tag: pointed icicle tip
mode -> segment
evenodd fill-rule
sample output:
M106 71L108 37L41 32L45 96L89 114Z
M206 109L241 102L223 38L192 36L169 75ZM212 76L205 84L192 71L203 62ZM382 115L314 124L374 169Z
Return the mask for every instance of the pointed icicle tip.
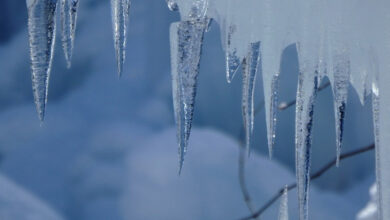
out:
M79 0L61 0L60 7L61 5L61 37L62 45L68 69L71 67L71 63L73 52L74 42L76 29L77 13L78 12Z
M287 220L289 219L288 210L288 186L286 185L283 191L283 193L281 199L279 210L279 213L278 220Z
M204 33L208 25L209 19L203 19L178 22L171 25L170 33L171 51L172 89L175 119L177 130L177 140L179 144L179 174L181 171L191 130L194 109L198 75L199 73L199 66Z
M130 0L111 0L111 7L112 21L114 41L115 51L117 63L118 75L120 76L122 72L123 66L125 59L125 52L127 41L127 29L129 17L130 5Z
M245 130L245 145L249 155L250 150L251 137L253 133L254 123L254 100L255 82L258 69L258 66L260 58L260 41L255 43L251 43L249 47L249 51L247 56L243 62L243 84L242 89L243 87L242 94L242 111Z
M241 60L237 55L237 49L233 47L232 43L234 35L236 31L236 27L234 25L230 25L226 34L226 49L225 47L226 53L226 78L228 83L231 83L235 75L241 64Z
M44 120L46 106L47 102L49 79L53 55L55 38L56 28L55 15L57 3L52 0L35 0L32 4L31 1L27 1L28 5L28 25L29 41L32 76L32 85L34 100L40 121Z

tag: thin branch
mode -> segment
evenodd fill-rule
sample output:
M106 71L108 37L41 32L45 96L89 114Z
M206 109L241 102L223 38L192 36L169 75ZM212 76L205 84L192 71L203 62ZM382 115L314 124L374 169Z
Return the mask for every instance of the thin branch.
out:
M278 107L279 110L283 110L287 109L292 106L296 104L296 100L294 100L287 103L285 102L280 103ZM318 88L318 91L321 91L325 89L330 86L330 82L328 82L324 84Z
M285 110L289 108L294 105L297 101L295 98L294 100L286 103L287 102L283 102L279 104L278 108L280 111ZM330 82L328 82L324 84L318 88L318 90L319 92L329 87L330 86Z
M248 220L259 217L262 213L266 210L281 197L283 193L284 187L282 187L277 193L256 212L250 216L240 219L243 220ZM340 156L340 160L341 160L352 157L356 155L364 153L372 150L375 149L375 145L371 143L371 145L366 146L350 152L345 153L341 155ZM316 179L323 175L323 174L334 166L336 165L336 158L333 159L333 160L329 162L319 170L311 175L310 178L312 180ZM288 191L289 191L295 188L296 188L296 183L294 183L287 186Z
M246 150L244 146L245 145L241 145L239 151L239 182L242 194L244 198L244 201L249 210L252 215L255 215L255 209L253 204L248 190L246 185L245 170L245 160L247 153L246 155ZM257 219L257 217L253 217L256 219Z

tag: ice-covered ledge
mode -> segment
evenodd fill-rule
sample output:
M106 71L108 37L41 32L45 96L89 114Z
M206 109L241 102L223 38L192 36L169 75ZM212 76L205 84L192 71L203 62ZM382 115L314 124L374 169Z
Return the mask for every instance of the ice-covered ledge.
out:
M271 155L275 136L275 125L277 117L278 82L281 54L288 45L295 44L298 52L300 71L298 83L296 113L296 164L299 200L300 200L300 219L308 219L308 202L312 119L314 102L317 90L322 78L328 76L333 89L336 126L336 154L340 155L342 143L344 118L349 85L353 86L363 104L366 97L371 93L373 98L373 111L376 145L377 177L379 196L379 219L390 219L390 210L386 207L390 206L390 171L385 168L390 167L390 147L385 144L390 142L390 100L386 97L390 97L390 13L390 1L384 0L367 1L363 0L331 0L327 1L315 0L191 0L167 0L170 10L179 10L182 22L172 24L171 33L172 67L175 110L181 159L182 163L190 132L197 76L199 72L199 59L203 35L208 27L206 20L211 19L220 26L223 45L226 55L226 72L228 81L232 80L236 71L243 61L244 73L242 106L247 138L247 145L249 147L253 124L253 94L257 70L262 69L266 118L269 148ZM254 48L253 44L262 44Z

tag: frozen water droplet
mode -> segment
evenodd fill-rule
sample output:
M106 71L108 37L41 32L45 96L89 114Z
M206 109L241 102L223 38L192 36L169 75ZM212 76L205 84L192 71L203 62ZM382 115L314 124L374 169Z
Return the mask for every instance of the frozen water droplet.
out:
M32 76L32 86L35 103L40 120L43 121L44 119L47 100L49 80L54 48L56 23L55 16L56 6L57 2L52 0L27 0L28 12L28 23L29 41Z

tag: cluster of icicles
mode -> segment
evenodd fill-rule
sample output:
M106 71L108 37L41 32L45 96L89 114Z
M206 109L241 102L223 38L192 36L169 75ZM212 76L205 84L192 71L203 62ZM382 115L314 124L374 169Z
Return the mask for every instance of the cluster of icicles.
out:
M296 100L296 171L299 205L299 216L301 220L308 220L308 211L311 153L311 138L314 103L319 86L324 76L328 78L333 89L336 130L336 152L338 164L342 144L344 117L350 83L358 94L363 105L367 96L371 94L373 106L374 127L376 151L376 170L379 195L378 204L379 210L378 219L390 220L390 145L390 99L390 40L390 1L386 0L367 1L363 0L294 0L167 0L168 6L171 10L179 10L182 20L172 24L170 29L173 90L178 135L180 162L181 168L187 147L193 113L203 36L208 29L211 21L215 21L220 27L222 42L226 57L226 73L228 83L232 80L237 70L241 65L243 82L242 101L243 118L246 134L246 147L249 148L253 129L254 111L253 101L255 81L258 70L262 69L268 145L271 157L276 134L275 129L278 101L278 81L280 70L281 54L286 47L292 44L296 45L300 70Z
M28 15L28 27L32 76L32 84L35 103L40 120L44 120L46 106L47 102L49 79L54 50L54 46L56 37L56 16L57 8L60 7L61 27L61 40L68 68L70 69L76 28L77 13L79 4L79 0L26 0ZM130 4L130 0L111 0L112 12L112 17L114 40L118 72L119 76L122 72L122 68L125 58L125 52L128 20Z
M275 131L278 100L278 81L280 69L281 54L288 45L295 44L298 54L300 70L296 100L296 170L300 220L308 220L308 201L309 197L311 134L313 119L313 108L317 90L323 78L327 76L333 88L336 128L336 155L340 157L343 133L343 126L349 83L357 92L363 104L368 94L372 96L376 153L376 170L379 195L378 204L379 210L378 219L390 219L390 147L384 144L390 142L390 100L385 99L390 96L390 12L390 0L330 0L326 1L316 0L166 0L169 8L173 11L180 11L181 21L172 24L170 30L173 97L179 147L179 173L181 170L190 134L203 38L213 20L220 26L223 47L226 54L226 74L228 83L232 80L237 70L241 65L243 77L242 108L246 134L246 146L249 150L254 121L254 108L253 104L255 81L258 70L262 72L269 153L271 157L276 135ZM29 37L32 72L33 93L39 117L43 121L47 100L48 84L52 60L56 29L55 13L60 3L62 43L68 67L70 67L76 27L78 0L38 0L27 0ZM118 71L120 75L124 63L130 0L111 0L113 29ZM280 205L284 210L287 205Z

